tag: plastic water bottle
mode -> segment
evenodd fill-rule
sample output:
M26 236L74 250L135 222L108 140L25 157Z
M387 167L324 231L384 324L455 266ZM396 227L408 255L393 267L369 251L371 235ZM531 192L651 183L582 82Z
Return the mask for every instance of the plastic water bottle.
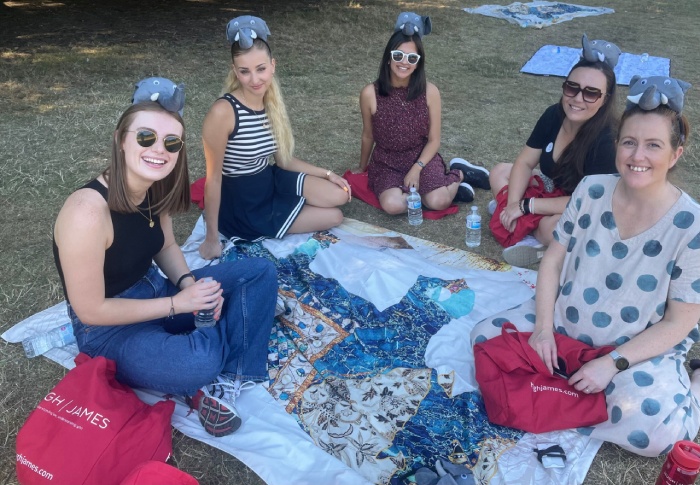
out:
M421 199L420 195L416 191L415 187L410 187L410 193L407 199L408 211L408 221L410 225L420 225L423 221Z
M647 62L649 58L649 54L645 52L641 56L641 62L643 63Z
M71 323L67 323L53 329L46 333L32 337L25 338L22 342L26 357L31 358L41 355L53 348L67 345L77 342L73 332L73 328Z
M204 309L197 311L195 317L195 325L197 328L210 327L214 326L216 323L215 318L214 320L215 309ZM213 281L212 277L204 277L201 281L208 282Z
M691 441L683 440L675 443L672 449L668 454L660 474L655 483L657 485L689 485L694 484L699 473L700 469L700 445Z
M479 247L481 240L481 216L479 215L477 206L471 206L471 213L466 216L466 237L465 242L468 248Z

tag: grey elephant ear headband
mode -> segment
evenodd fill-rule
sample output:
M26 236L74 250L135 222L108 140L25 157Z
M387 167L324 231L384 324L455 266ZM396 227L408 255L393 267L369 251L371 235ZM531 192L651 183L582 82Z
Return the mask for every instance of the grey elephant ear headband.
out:
M659 76L643 77L636 75L630 79L630 88L626 110L637 104L642 110L652 110L661 105L666 106L679 114L682 112L685 93L692 86L684 81L664 76Z
M158 102L163 108L171 112L177 112L182 118L185 101L185 85L181 83L177 85L172 81L168 79L160 77L152 77L141 80L135 84L135 90L132 99L132 104L150 101Z
M266 42L269 35L271 34L265 21L257 17L247 15L235 18L228 22L226 33L228 41L231 45L237 41L243 50L251 48L254 40L258 38Z
M417 33L420 38L431 33L432 29L432 23L430 17L426 16L420 16L412 12L401 12L398 17L394 28L394 32L402 31L404 35L411 36Z
M621 51L619 47L613 43L603 40L596 40L590 41L584 32L582 39L582 46L583 48L582 57L590 62L603 62L609 65L611 69L614 69L618 61L621 54Z

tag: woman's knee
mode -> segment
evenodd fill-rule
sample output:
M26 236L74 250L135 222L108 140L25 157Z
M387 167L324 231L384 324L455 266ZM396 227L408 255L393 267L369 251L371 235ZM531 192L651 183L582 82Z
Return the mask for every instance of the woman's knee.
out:
M425 197L425 206L433 210L441 210L445 209L451 205L452 201L446 188L441 188L428 193Z
M407 211L407 206L405 200L401 197L391 198L385 198L384 200L380 200L380 204L382 208L387 214L392 215L396 215L404 213Z
M336 185L332 195L333 201L333 205L337 207L343 206L349 202L349 197L347 192Z
M512 163L507 163L503 162L497 164L490 170L489 179L492 188L497 187L501 187L507 184L513 165Z

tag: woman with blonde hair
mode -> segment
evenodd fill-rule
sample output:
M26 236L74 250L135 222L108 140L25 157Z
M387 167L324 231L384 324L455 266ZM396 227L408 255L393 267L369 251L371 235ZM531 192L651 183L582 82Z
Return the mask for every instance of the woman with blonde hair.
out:
M206 237L199 250L202 258L211 259L221 255L220 234L234 242L239 240L258 241L267 238L281 238L287 233L301 233L328 229L342 223L343 215L337 207L349 201L351 196L349 182L328 169L317 167L294 157L294 139L278 83L274 76L276 64L267 41L270 32L262 19L250 15L232 19L227 26L227 37L231 45L232 64L222 97L215 102L204 120L203 141L206 161L205 204ZM275 164L270 164L270 157L274 157Z

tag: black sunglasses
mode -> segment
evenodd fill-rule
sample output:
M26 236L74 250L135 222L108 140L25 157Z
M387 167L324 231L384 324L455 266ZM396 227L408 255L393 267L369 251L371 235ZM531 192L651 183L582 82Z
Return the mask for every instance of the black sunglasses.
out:
M418 63L421 57L418 53L405 53L400 50L391 50L391 58L393 61L398 63L401 62L406 58L409 64L414 65Z
M580 84L570 81L565 81L562 85L563 94L568 97L576 97L581 91L584 102L591 103L595 102L605 94L600 89L587 86L582 88Z
M136 132L136 140L139 145L143 147L151 147L157 142L158 138L157 133L150 129L142 128L131 132ZM163 140L165 150L171 153L177 153L184 147L184 141L179 137L175 135L166 135Z

